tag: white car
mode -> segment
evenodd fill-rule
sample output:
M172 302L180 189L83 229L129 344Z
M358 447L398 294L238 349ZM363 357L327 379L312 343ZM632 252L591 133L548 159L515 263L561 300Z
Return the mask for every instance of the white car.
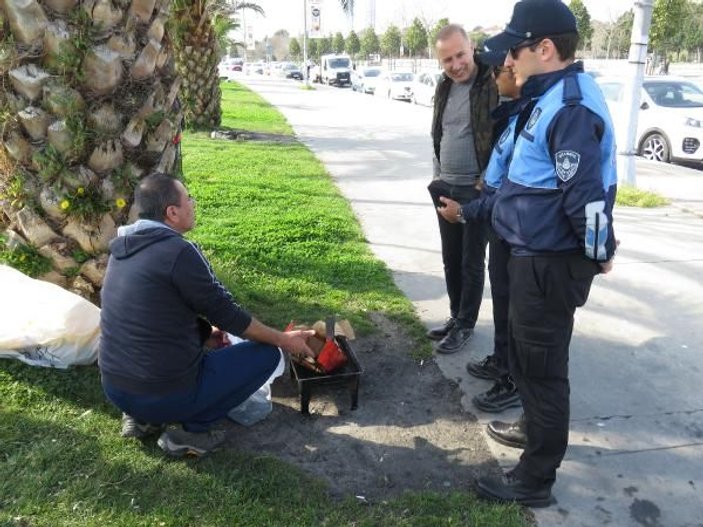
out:
M412 90L412 103L430 106L434 106L434 98L437 85L442 77L443 71L429 71L427 72L423 72L417 75Z
M412 91L414 79L414 73L405 71L390 71L384 73L378 81L375 91L375 95L386 97L390 99L402 100L410 102L412 99Z
M378 67L365 67L353 72L352 75L352 90L362 92L360 93L374 94L377 84L383 73L382 69Z
M225 80L230 81L235 79L238 74L242 72L243 66L243 60L237 59L226 58L218 64L218 75L221 80Z
M664 162L676 161L703 162L703 90L696 84L687 80L668 77L646 77L643 82L636 140L637 153L647 159ZM623 107L624 92L626 83L625 78L599 77L595 79L599 85L607 102L616 127L625 126L627 109Z

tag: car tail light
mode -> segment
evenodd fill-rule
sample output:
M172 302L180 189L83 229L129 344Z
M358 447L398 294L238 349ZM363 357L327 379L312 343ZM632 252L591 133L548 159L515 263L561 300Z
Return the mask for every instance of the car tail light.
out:
M696 138L687 137L683 140L682 147L683 151L687 154L693 154L697 151L700 146L700 141Z

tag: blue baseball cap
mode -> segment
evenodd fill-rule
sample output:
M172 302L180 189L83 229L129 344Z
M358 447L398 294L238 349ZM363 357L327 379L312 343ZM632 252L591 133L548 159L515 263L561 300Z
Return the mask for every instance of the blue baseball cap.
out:
M506 51L527 40L533 40L544 37L578 32L575 17L566 4L559 0L521 0L515 4L511 20L502 32L484 42L486 48L496 51L502 50Z

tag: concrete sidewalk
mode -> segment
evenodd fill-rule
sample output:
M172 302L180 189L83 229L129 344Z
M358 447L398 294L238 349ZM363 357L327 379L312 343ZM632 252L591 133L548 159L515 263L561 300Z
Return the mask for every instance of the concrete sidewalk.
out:
M672 166L637 162L639 184L673 198L671 206L659 209L617 208L614 228L621 243L614 272L597 278L586 307L578 311L571 351L572 407L570 445L554 489L558 505L534 512L540 526L656 526L677 527L701 525L701 487L703 483L703 391L699 389L703 373L703 179L703 172ZM300 139L324 162L339 188L351 203L374 253L391 268L395 281L414 304L422 321L428 326L444 320L448 310L444 285L436 217L425 189L431 175L429 130L431 110L364 96L339 89L300 90L298 84L257 78L242 80L284 112ZM475 335L465 352L435 358L446 377L461 383L464 407L486 423L497 416L477 412L469 402L472 396L489 388L489 383L471 378L464 369L468 358L480 358L492 350L491 304L488 283ZM502 466L514 466L520 452L486 440ZM497 417L507 420L518 417L519 412L508 412Z

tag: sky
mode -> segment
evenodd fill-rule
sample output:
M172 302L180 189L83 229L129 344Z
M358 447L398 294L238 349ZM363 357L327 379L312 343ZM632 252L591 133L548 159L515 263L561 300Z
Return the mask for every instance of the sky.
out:
M444 16L452 22L460 23L469 30L476 26L490 27L494 26L503 27L509 20L515 0L375 0L375 28L377 33L383 33L390 23L407 27L416 16L432 24ZM256 39L260 40L265 36L272 36L277 30L285 29L293 36L302 34L304 6L309 4L310 0L257 0L267 13L265 17L250 13L245 14L245 24L251 28ZM320 0L320 17L323 35L340 31L346 36L352 28L352 22L343 13L337 0ZM606 22L615 20L624 12L634 5L635 0L583 0L590 14L592 19ZM356 0L355 14L353 22L353 29L359 32L369 25L369 6L372 0Z

